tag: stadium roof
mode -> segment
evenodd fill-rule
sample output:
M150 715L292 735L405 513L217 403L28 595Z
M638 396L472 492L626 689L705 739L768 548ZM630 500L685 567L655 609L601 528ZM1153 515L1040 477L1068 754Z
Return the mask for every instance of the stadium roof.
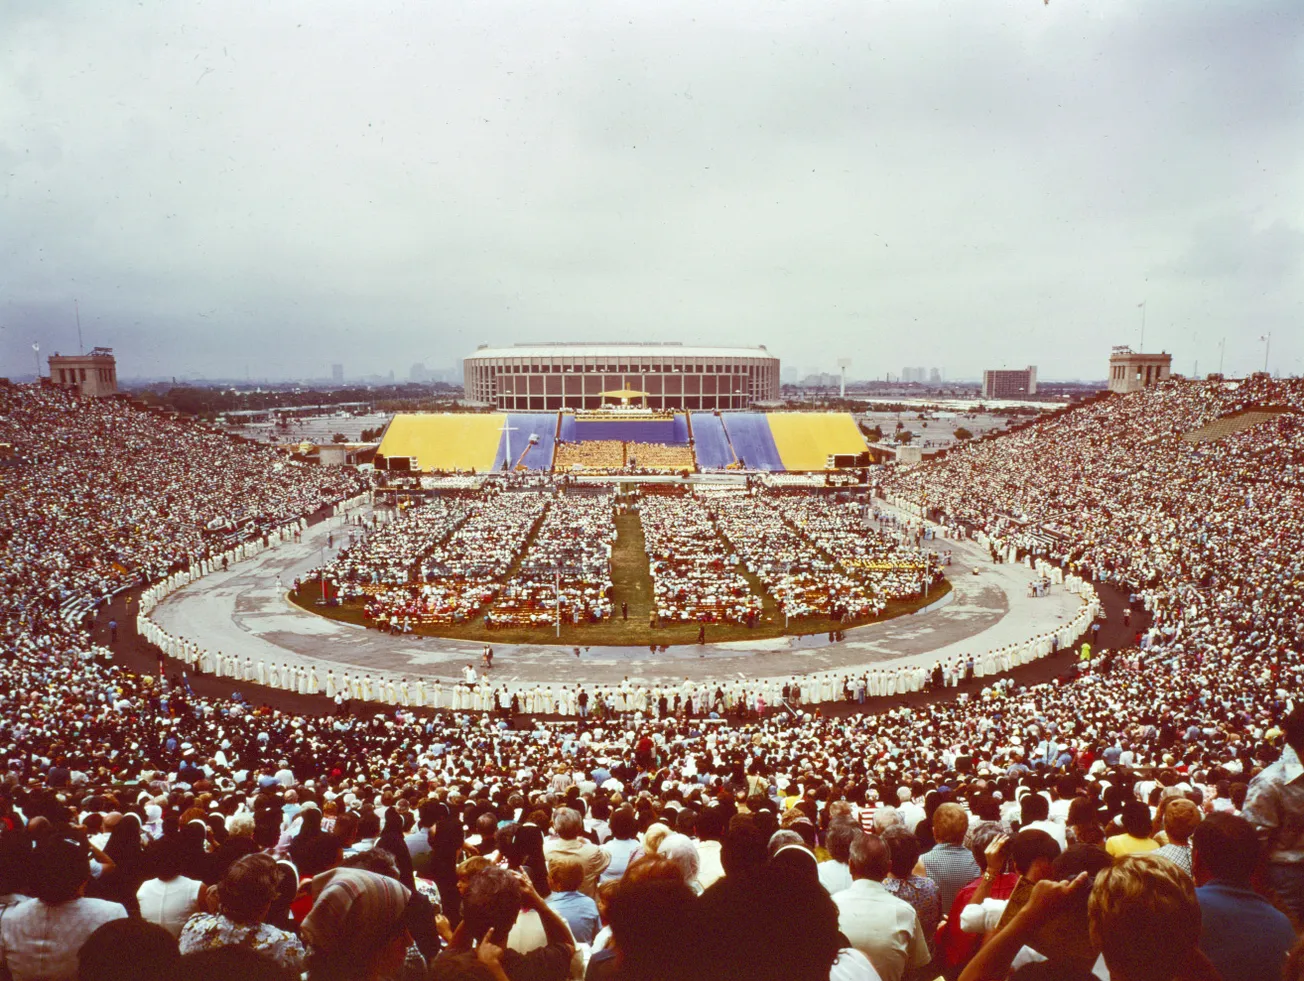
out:
M467 357L519 358L594 357L627 358L631 356L692 357L711 358L734 357L777 357L763 347L724 347L686 346L677 344L639 343L616 344L552 343L477 349Z

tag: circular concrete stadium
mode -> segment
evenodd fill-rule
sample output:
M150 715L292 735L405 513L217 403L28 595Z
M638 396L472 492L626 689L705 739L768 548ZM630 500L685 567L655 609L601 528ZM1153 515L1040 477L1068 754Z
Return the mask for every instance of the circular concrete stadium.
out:
M541 411L565 409L600 409L604 403L604 392L633 391L641 394L640 402L650 409L711 410L746 409L755 403L778 400L780 388L780 362L763 347L711 347L639 343L551 343L492 348L485 345L464 360L464 383L467 398L507 411Z

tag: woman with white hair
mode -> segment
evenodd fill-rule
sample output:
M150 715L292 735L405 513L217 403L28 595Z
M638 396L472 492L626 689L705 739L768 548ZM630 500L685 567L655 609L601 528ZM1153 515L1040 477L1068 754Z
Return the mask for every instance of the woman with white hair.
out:
M686 884L698 895L703 891L699 881L700 859L696 842L685 835L676 832L667 835L661 840L657 848L657 854L673 863L679 870Z

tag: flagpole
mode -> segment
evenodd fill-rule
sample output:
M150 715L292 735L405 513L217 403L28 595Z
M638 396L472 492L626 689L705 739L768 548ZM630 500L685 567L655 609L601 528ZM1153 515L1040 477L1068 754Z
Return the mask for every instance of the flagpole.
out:
M1144 353L1144 340L1146 324L1146 302L1144 299L1140 305L1142 310L1142 319L1140 345L1141 350L1140 353Z

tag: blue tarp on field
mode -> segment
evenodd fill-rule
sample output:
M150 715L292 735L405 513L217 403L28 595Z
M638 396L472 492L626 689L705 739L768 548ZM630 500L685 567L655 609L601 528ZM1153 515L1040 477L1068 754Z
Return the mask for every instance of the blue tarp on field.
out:
M722 414L724 426L736 455L746 469L782 472L785 468L771 432L767 416L762 413L731 413Z
M548 470L552 466L557 420L557 412L545 413L509 413L508 426L512 428L510 439L512 459L509 466L513 467L519 462L530 470ZM508 434L501 434L494 465L495 470L503 469ZM533 446L528 445L531 435L539 436L537 444Z
M686 425L678 432L674 421L630 420L613 421L572 421L572 435L567 436L563 421L563 438L569 441L614 440L629 442L639 442L683 445L687 443L687 429Z
M723 469L735 461L721 417L709 412L693 412L692 417L695 456L699 467L706 469Z

